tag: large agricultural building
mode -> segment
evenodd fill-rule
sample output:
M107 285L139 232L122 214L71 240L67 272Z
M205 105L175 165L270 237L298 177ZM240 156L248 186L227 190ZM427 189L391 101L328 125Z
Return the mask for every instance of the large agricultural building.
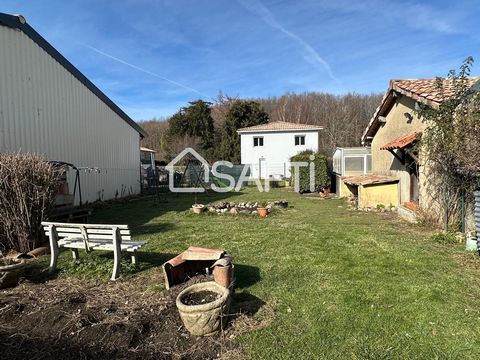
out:
M70 163L80 168L80 177L82 189L83 201L105 200L140 192L140 139L146 135L138 125L27 23L23 17L0 13L0 152L26 152L43 154L47 159ZM69 191L73 191L75 172L70 170L67 176Z

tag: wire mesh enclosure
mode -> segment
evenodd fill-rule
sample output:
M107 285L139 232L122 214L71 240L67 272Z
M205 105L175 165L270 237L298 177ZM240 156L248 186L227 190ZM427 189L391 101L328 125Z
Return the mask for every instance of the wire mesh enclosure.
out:
M347 148L337 148L333 156L333 172L337 175L344 176L348 176L369 174L371 171L371 147L349 147Z

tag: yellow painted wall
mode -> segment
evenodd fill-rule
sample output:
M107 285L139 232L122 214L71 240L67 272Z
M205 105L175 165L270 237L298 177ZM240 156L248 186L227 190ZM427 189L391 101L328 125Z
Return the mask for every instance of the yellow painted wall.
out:
M391 184L380 184L364 186L359 186L359 194L358 205L360 208L369 207L375 207L381 204L387 207L390 205L397 206L399 205L398 190L398 183Z
M342 179L341 176L337 175L336 178L336 190L338 197L342 198L351 196L352 195L357 195L352 192L352 187L345 184Z
M381 126L372 141L371 147L372 151L372 173L375 174L389 175L394 176L400 179L399 185L399 190L400 202L402 203L410 200L410 179L409 174L404 165L388 151L379 149L385 144L401 136L417 131L422 131L425 126L417 116L414 111L415 107L415 101L405 96L400 96L389 112L386 117L386 123ZM413 115L413 119L410 123L405 116L405 112Z

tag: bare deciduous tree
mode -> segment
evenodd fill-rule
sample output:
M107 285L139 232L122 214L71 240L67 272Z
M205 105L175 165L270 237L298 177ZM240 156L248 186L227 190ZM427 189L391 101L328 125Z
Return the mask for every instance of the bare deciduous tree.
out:
M335 95L326 93L306 92L300 94L288 93L279 97L250 99L260 103L269 116L269 121L281 121L317 125L325 127L320 136L320 151L328 156L332 154L336 146L360 146L360 137L381 100L382 94L373 94L367 95L351 93L344 95ZM144 141L144 145L159 151L158 158L169 160L177 147L187 143L195 145L194 139L173 139L165 136L166 126L158 124L154 120L140 124L151 136ZM216 131L214 144L219 144L222 137L222 131L226 116L237 99L220 92L214 100L214 105L211 113Z

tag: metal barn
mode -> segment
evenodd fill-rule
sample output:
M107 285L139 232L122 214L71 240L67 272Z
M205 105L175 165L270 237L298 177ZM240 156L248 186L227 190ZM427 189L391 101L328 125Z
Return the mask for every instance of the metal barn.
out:
M138 125L28 24L23 17L0 13L0 152L29 152L43 154L47 159L71 163L80 169L83 201L104 200L140 192L140 139L146 134ZM75 173L71 171L66 176L71 193L73 186Z

